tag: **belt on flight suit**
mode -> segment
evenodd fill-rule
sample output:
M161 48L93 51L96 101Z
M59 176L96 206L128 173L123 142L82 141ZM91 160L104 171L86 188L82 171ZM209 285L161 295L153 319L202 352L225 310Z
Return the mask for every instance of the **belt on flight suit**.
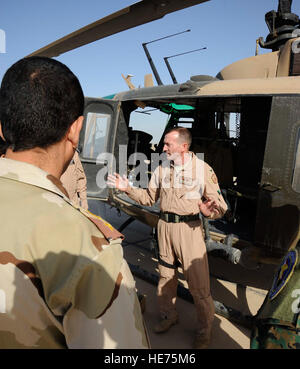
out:
M173 213L164 212L160 212L159 218L169 223L177 223L184 222L195 221L200 219L199 214L187 215L180 215Z
M159 218L169 223L176 223L193 221L201 219L200 218L200 214L186 215L179 215L174 213L160 212ZM173 269L177 269L178 266L180 266L180 263L177 259L173 265L165 262L166 261L161 260L159 254L158 256L158 261L162 266Z

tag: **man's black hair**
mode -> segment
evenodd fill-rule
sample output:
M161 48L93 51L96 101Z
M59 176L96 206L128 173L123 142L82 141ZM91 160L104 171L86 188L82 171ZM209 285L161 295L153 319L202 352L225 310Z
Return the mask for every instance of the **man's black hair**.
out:
M65 135L69 127L77 118L83 114L84 102L83 92L80 84L77 78L70 70L67 66L56 60L44 57L34 57L23 58L10 67L5 74L2 81L0 93L0 107L2 130L3 134L8 146L14 151L21 151L31 149L37 147L45 148L60 141Z

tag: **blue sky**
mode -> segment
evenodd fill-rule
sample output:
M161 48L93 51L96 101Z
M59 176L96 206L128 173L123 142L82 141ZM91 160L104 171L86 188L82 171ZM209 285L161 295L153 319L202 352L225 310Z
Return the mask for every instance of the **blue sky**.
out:
M206 50L170 59L170 63L179 82L187 80L191 75L200 74L216 75L222 67L235 61L254 54L255 50L255 40L260 36L267 37L268 31L264 18L266 12L273 9L277 11L277 0L253 0L249 1L233 0L212 0L202 4L170 14L161 19L98 41L62 55L57 59L67 64L78 76L83 86L85 95L94 96L101 96L128 89L120 74L134 74L132 80L137 86L143 84L144 73L152 73L141 44L145 42L189 29L190 32L149 45L149 50L164 84L172 83L164 62L163 57L207 46ZM6 54L0 54L0 80L10 65L19 59L57 39L75 30L136 2L135 1L119 0L106 1L92 0L18 0L12 1L2 0L0 28L6 32ZM300 16L300 3L294 0L293 11Z
M278 0L211 0L202 4L170 14L161 19L106 38L59 56L57 59L68 65L79 78L86 96L103 96L128 89L120 74L133 74L132 82L137 86L143 86L144 75L152 72L142 48L142 43L189 29L192 31L175 37L151 44L148 48L164 84L171 84L172 80L163 61L163 57L204 47L208 49L174 58L169 60L178 81L183 82L189 79L191 75L202 74L215 75L225 66L237 60L254 55L257 37L267 37L268 29L264 20L265 12L272 10L277 10ZM91 0L12 0L14 1L2 0L0 29L4 30L6 37L6 53L0 53L0 81L8 67L17 60L50 43L86 25L134 3L134 0L113 0L109 1ZM300 5L298 0L294 0L292 8L293 12L300 15ZM267 51L260 49L260 54Z

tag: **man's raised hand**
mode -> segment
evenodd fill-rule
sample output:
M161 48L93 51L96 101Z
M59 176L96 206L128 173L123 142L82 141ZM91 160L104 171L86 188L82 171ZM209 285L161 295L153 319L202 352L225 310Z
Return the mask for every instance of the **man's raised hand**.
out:
M130 186L129 187L129 182L126 176L125 175L121 176L117 173L112 174L114 175L108 175L108 179L107 182L108 186L116 188L124 192L128 190Z

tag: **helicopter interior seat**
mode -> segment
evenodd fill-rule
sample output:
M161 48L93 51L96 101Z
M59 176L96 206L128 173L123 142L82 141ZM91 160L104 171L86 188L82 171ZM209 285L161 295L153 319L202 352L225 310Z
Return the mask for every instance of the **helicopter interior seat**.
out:
M146 155L149 160L153 151L151 148L151 144L150 143L153 137L152 135L146 132L138 130L130 130L129 133L128 152L128 156L129 158L131 154L138 152L136 153L142 153Z
M129 126L128 137L128 143L127 152L128 166L129 176L133 181L134 185L143 187L143 188L147 187L148 181L150 179L151 173L149 167L150 162L151 164L151 154L154 152L151 147L151 141L153 137L152 135L146 132L138 130L132 130ZM140 162L142 159L146 165L145 167L141 167ZM140 169L145 168L145 171L141 174ZM139 156L142 154L146 155L143 157ZM135 156L135 152L137 155Z

